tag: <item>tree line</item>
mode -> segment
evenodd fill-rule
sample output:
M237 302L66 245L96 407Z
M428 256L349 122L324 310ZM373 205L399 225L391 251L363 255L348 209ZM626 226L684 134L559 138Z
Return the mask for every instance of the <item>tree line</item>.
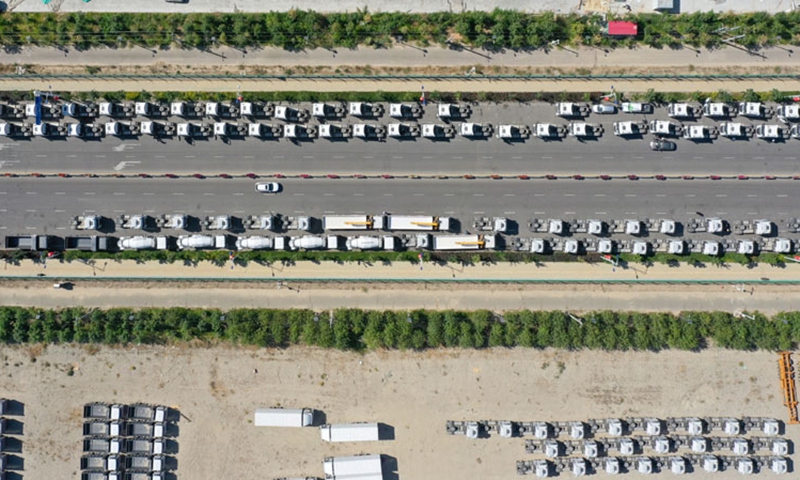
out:
M311 310L237 309L226 311L212 309L156 308L137 309L117 308L105 310L75 307L57 310L0 306L0 342L7 344L43 343L58 344L164 344L189 341L218 342L279 348L295 345L305 345L351 351L386 349L424 349L444 347L471 349L493 347L511 347L576 349L657 351L666 349L697 350L711 346L740 350L780 350L795 349L800 339L800 312L780 313L771 318L757 313L739 319L726 312L683 312L679 314L600 311L576 315L559 311L513 311L499 314L484 310L474 311L370 311L350 309L316 312Z
M712 48L722 46L727 37L744 35L735 42L749 48L778 44L797 44L800 31L800 11L781 12L773 15L762 12L740 14L703 12L675 15L649 14L627 15L621 19L638 22L641 34L636 38L620 40L603 36L603 20L600 15L554 14L532 14L498 9L491 12L472 11L459 13L444 12L424 14L393 12L372 13L365 9L347 13L329 13L295 10L284 12L213 14L63 13L7 13L0 15L0 41L5 47L32 44L46 46L70 46L81 49L100 47L143 46L150 48L182 47L203 49L220 45L242 48L273 46L293 50L312 48L353 48L360 45L383 48L402 43L449 45L456 48L461 45L494 49L545 49L557 41L563 44L608 47L627 47L639 43L658 48L687 46Z

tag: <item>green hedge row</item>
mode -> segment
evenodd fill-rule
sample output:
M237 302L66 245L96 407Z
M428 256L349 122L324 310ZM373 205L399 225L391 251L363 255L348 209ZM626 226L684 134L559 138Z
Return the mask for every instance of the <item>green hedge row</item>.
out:
M323 14L312 11L273 12L256 14L143 14L121 13L7 13L0 16L0 42L7 46L28 44L73 46L81 49L126 44L165 48L176 46L200 48L221 44L242 48L267 45L291 49L369 46L384 48L398 41L422 44L453 42L477 47L522 49L541 48L556 40L566 44L582 44L609 47L624 47L639 42L659 48L683 45L714 47L722 45L724 38L735 35L745 35L737 42L750 47L781 43L797 44L800 32L800 10L772 15L765 13L732 14L707 12L675 15L648 14L628 15L626 19L638 22L642 33L639 39L613 40L602 35L602 16L532 14L499 9L491 12L478 12L417 14L396 12L374 13L363 10L350 13ZM719 31L724 27L741 27L729 34Z
M91 310L76 308L57 310L11 307L0 307L0 342L10 344L32 343L153 344L196 340L271 347L284 347L301 344L345 350L397 349L515 347L615 350L660 350L667 349L696 350L712 346L742 350L776 350L795 349L800 339L800 312L782 313L771 318L756 313L753 319L738 319L724 312L685 312L677 316L663 313L638 313L603 311L587 313L580 318L558 311L522 311L506 312L501 316L488 311L369 311L346 309L316 313L310 310L237 309L228 311L178 308L133 310L129 309Z
M582 262L595 263L603 261L603 255L594 253L578 256L561 252L544 255L521 252L503 251L463 252L373 251L283 251L261 250L235 252L234 263L243 266L250 264L292 263L300 261L348 263L357 262L385 263L400 262L418 263L418 254L422 253L424 262L443 262L467 264L474 264L504 262L523 263L552 262ZM184 263L197 263L205 261L221 265L230 261L229 250L207 251L158 251L152 250L112 252L92 252L71 250L60 253L54 261L66 261L133 260L137 262ZM759 264L776 265L786 264L782 254L767 253L751 256L730 252L717 258L697 253L678 255L660 253L644 256L633 254L621 254L616 257L620 264L632 263L651 264L670 264L685 263L699 265L711 264L716 265L732 264L749 265ZM17 250L0 250L0 260L15 262L25 259L42 260L42 253Z

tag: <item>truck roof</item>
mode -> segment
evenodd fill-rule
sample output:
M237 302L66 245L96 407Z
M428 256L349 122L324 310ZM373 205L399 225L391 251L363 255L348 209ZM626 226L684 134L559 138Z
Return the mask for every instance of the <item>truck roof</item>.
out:
M324 460L324 471L326 475L330 475L335 477L354 476L359 476L359 480L362 475L381 475L382 471L381 459L380 455L371 454L369 455L364 455L341 457L329 457Z
M320 428L320 433L322 440L332 442L379 441L379 425L376 423L351 423L349 424L344 424L322 425Z

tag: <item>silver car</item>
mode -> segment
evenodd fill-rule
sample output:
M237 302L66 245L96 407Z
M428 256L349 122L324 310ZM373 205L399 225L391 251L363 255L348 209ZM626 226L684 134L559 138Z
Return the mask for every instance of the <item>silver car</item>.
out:
M616 114L617 110L616 106L611 104L596 104L592 106L592 112L596 114Z

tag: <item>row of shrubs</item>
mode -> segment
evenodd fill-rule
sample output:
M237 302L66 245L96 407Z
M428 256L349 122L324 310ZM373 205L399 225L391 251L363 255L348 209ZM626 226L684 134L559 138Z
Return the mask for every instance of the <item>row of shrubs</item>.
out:
M30 44L72 46L82 49L128 45L164 48L175 46L187 48L206 48L221 44L241 48L270 45L293 50L319 47L328 48L340 47L351 48L361 45L384 48L401 41L426 45L434 43L491 48L531 49L546 48L555 41L570 45L579 44L608 47L625 47L640 43L659 48L676 48L682 45L713 47L721 46L728 35L719 29L740 27L732 33L744 36L736 41L741 45L755 47L779 43L796 44L800 33L800 11L783 12L772 15L762 12L740 14L703 12L674 15L649 14L627 15L624 19L637 22L642 33L636 38L616 40L603 35L603 16L554 13L534 14L498 9L491 12L469 11L458 13L443 12L426 14L394 12L372 13L365 9L347 13L323 13L295 10L283 12L218 14L54 13L8 13L0 16L0 42L6 46Z
M600 254L592 253L580 256L558 252L545 255L522 252L502 251L465 252L371 251L283 251L262 250L235 252L233 261L236 265L245 266L252 263L266 265L275 263L290 264L300 261L347 263L359 262L378 263L407 262L418 263L420 252L424 262L445 263L457 263L465 265L485 264L503 262L522 263L569 262L583 262L594 263L605 261ZM147 262L196 264L200 262L210 262L222 266L231 260L229 250L205 251L186 250L182 251L157 251L153 250L112 252L94 252L71 250L60 253L54 261L67 261L132 260L140 263ZM783 266L786 258L780 254L768 253L752 256L730 252L718 257L694 253L687 255L660 253L644 256L633 254L619 254L614 258L622 267L629 263L674 265L682 263L700 266L708 264L715 265L737 264L744 265L764 264ZM25 259L44 260L42 253L17 250L0 250L0 260L14 263Z
M516 347L575 349L656 351L665 349L696 350L711 346L741 350L783 350L796 348L800 337L800 312L782 313L771 318L758 314L750 315L751 319L738 319L725 312L684 312L680 314L600 311L575 316L561 311L513 311L501 315L486 311L369 311L350 309L320 312L309 310L236 309L228 311L178 308L152 308L137 310L118 308L107 310L76 308L57 310L0 306L0 342L8 344L38 343L123 344L161 344L191 341L218 342L265 347L286 347L300 344L344 350L398 349Z

